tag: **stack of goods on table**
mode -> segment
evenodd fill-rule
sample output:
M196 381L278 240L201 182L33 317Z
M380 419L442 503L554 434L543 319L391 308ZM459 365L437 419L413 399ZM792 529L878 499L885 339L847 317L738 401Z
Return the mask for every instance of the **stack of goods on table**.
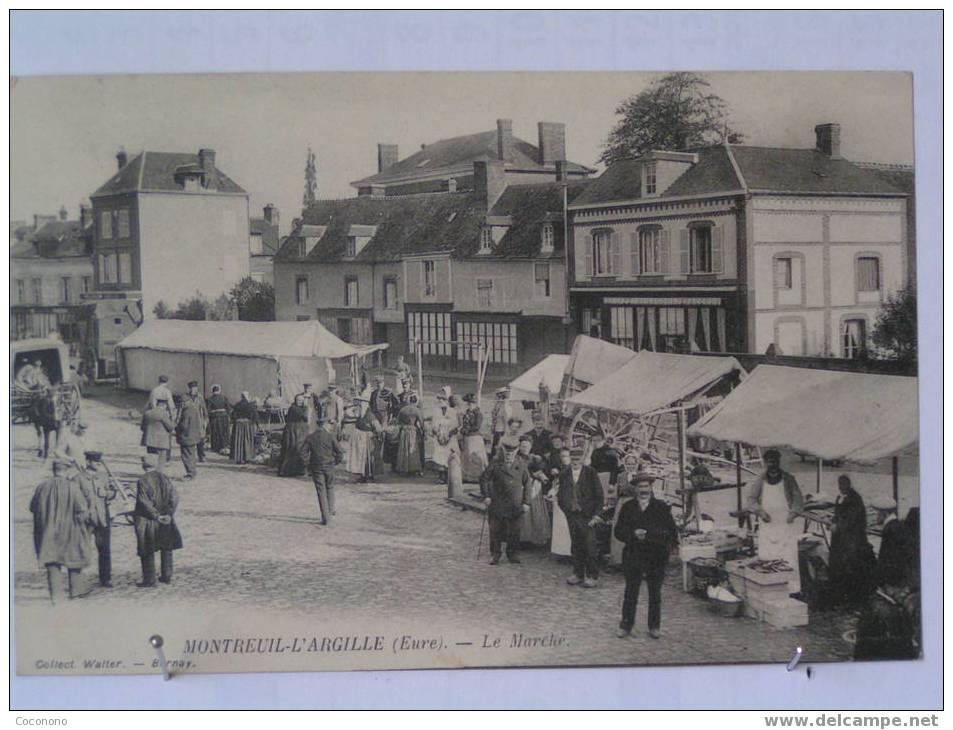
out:
M790 597L788 584L793 577L793 568L784 560L743 559L727 562L725 568L735 592L745 601L745 614L779 628L808 625L808 607L806 603Z

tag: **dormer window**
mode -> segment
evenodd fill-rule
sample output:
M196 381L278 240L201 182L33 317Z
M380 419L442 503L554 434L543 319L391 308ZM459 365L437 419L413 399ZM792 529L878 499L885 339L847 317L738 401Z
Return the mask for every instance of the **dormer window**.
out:
M491 253L494 242L491 227L484 227L481 231L480 253Z
M646 195L653 195L657 194L657 166L656 162L648 162L644 164L644 189Z
M542 228L542 252L552 252L554 245L554 231L552 223L545 223Z
M357 236L347 236L347 257L354 258L357 254Z

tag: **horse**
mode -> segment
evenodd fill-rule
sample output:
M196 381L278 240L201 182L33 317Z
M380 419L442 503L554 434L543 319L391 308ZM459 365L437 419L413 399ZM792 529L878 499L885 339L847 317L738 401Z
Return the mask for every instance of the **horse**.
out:
M31 422L34 426L37 438L37 456L44 459L48 458L50 454L50 433L56 434L57 446L59 442L59 433L62 423L53 388L46 388L34 394L31 400L29 412Z

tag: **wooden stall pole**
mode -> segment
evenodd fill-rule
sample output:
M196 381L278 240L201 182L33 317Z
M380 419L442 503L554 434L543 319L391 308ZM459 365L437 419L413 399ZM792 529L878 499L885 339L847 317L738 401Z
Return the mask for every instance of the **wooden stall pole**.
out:
M818 493L821 491L821 485L822 473L823 459L819 457L817 460L816 475L816 488L815 492Z
M735 443L735 450L736 484L737 484L736 495L736 504L738 524L739 528L743 526L745 522L745 516L742 511L743 510L742 495L742 452L740 443Z
M899 512L899 457L895 455L892 459L892 480L893 498L898 506L898 514Z
M679 446L678 460L679 466L679 485L682 502L682 512L683 520L688 508L688 504L685 491L686 487L685 481L686 457L687 446L686 439L685 410L678 408L677 415L677 431ZM697 520L697 515L692 518Z
M423 354L423 344L422 340L414 340L417 361L418 379L417 390L419 398L419 406L422 410L424 397L423 380L422 356Z

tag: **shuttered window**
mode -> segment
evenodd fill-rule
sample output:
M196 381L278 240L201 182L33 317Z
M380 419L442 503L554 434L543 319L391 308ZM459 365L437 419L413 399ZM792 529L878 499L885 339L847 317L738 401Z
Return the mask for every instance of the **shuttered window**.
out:
M646 228L639 231L637 235L637 243L635 247L632 265L634 274L656 274L667 273L668 266L667 245L667 233L659 228Z
M680 273L721 273L723 269L723 227L703 224L680 230Z
M621 273L621 247L616 233L612 231L598 231L592 234L592 243L586 264L587 275L596 276L604 276L617 275Z
M857 257L856 264L856 285L857 291L880 291L880 273L879 258L871 256Z

